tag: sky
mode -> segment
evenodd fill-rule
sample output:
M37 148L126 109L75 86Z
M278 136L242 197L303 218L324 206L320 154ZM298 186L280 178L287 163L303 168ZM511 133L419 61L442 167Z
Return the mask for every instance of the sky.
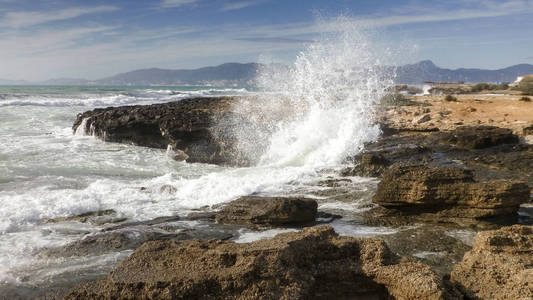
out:
M399 65L429 59L439 66L452 69L461 67L495 69L521 63L533 63L533 0L451 0L447 1L351 0L145 0L141 1L123 0L106 1L70 0L0 0L0 79L37 81L53 78L76 78L97 79L136 69L156 67L173 69L194 68L230 62L255 62L265 60L291 64L299 52L318 38L321 32L336 29L336 17L340 15L359 24L371 32L376 42L395 53L387 63Z

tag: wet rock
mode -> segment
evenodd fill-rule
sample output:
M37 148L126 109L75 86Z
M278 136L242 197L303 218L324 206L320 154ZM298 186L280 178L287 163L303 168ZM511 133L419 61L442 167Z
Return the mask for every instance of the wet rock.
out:
M192 221L201 220L215 220L216 218L216 212L206 211L204 212L192 212L187 215L184 219Z
M114 107L94 109L79 115L73 126L74 132L86 120L86 133L91 134L110 142L118 142L150 147L166 149L169 144L177 153L175 159L190 162L197 162L219 164L240 164L245 165L250 163L236 148L237 138L233 129L237 127L244 132L239 132L245 136L256 136L262 130L257 130L260 125L250 122L245 115L234 112L231 108L238 100L234 97L210 97L185 99L180 101L160 104ZM254 147L258 150L266 148L261 143L262 139L258 139L249 147Z
M481 149L503 144L517 144L519 141L519 137L512 133L512 130L506 128L502 128L491 126L461 126L451 133L454 135L450 138L450 142L455 144L459 147L469 149Z
M118 216L116 211L111 209L107 210L102 210L89 212L76 215L75 216L61 217L50 219L45 220L44 223L50 223L67 222L76 221L74 222L89 223L99 225L110 223L116 223L121 222L127 219L124 217Z
M177 161L185 161L190 157L185 152L180 150L176 150L174 156L173 154L173 159Z
M318 211L320 212L317 212L316 221L317 224L325 224L330 223L337 219L341 219L342 217L341 215L329 213L327 212Z
M382 154L376 153L365 153L356 158L358 162L355 167L346 169L341 172L341 176L353 176L372 177L376 177L380 176L383 172L391 163Z
M43 250L40 254L41 257L65 257L97 255L137 248L147 241L153 240L166 239L178 236L175 234L171 234L163 232L130 229L132 230L124 230L91 234L84 237L65 246Z
M470 170L457 167L429 167L421 165L409 166L395 165L386 170L382 175L382 179L373 198L373 202L384 207L389 207L413 213L433 212L439 217L482 218L504 215L516 215L520 204L528 202L530 191L529 186L523 182L504 180L494 180L486 182L474 182L473 175Z
M64 299L87 299L91 298L120 299L146 298L155 299L346 299L387 299L391 297L398 299L461 299L456 290L447 288L441 279L425 265L414 262L400 262L396 256L389 251L384 242L378 239L360 239L348 237L340 237L328 226L305 228L302 232L281 234L269 240L262 240L247 244L239 244L214 240L208 241L155 241L144 244L104 279L79 286Z
M105 228L101 231L112 231L121 229L130 228L137 226L150 226L164 223L175 222L180 220L180 216L166 216L162 217L158 217L150 220L142 221L138 221L125 223L118 225Z
M196 224L195 228L183 223L177 222L181 219L176 216L170 216L168 217L159 217L151 220L126 223L105 228L99 232L86 235L79 239L64 246L54 248L46 249L39 254L43 257L62 257L85 256L91 256L137 248L147 241L172 239L177 240L200 239L215 239L225 240L233 237L238 228L233 226L217 225L212 222L209 224Z
M506 227L493 231L479 232L476 241L472 250L466 253L461 263L457 264L451 274L451 279L468 298L475 299L533 299L533 226L514 225L510 227Z
M225 206L216 215L216 220L220 223L275 226L280 225L296 225L314 222L317 212L317 204L314 200L303 198L263 197L251 196L245 196L229 203Z
M408 256L420 261L425 264L429 265L435 271L442 276L449 275L452 270L454 264L460 262L465 252L471 249L471 246L453 236L449 232L453 232L454 228L435 224L425 224L414 227L400 230L396 233L380 236L387 244L392 251L402 256ZM465 229L460 230L465 231Z

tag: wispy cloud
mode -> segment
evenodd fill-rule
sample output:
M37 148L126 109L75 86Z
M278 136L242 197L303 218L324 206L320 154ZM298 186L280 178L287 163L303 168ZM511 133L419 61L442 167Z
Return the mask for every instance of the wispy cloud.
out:
M160 5L161 8L174 8L197 2L197 0L163 0Z
M223 6L222 11L226 11L237 10L252 6L258 5L266 2L266 0L253 0L251 1L242 1L229 3Z
M379 26L390 26L403 24L437 22L463 20L484 18L497 17L520 14L533 13L533 0L516 0L500 1L478 0L463 0L471 5L472 8L446 9L436 8L433 6L420 6L416 8L416 14L413 14L413 6L406 6L395 9L393 14L383 16L377 15L364 17L360 19L363 22Z
M114 11L119 8L112 6L97 6L95 7L83 7L71 8L47 12L26 11L16 12L7 12L0 20L0 27L18 28L36 25L51 22L72 19L83 15Z
M253 42L274 43L295 43L299 44L304 43L313 43L316 41L305 39L284 38L278 37L251 37L247 38L238 38L234 40L237 40Z

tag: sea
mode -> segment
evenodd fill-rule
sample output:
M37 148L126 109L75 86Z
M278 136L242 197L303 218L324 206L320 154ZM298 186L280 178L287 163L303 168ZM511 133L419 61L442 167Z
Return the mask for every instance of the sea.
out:
M246 195L273 196L302 196L317 199L320 211L340 214L346 217L330 223L339 234L354 236L371 236L394 233L396 229L364 226L353 221L349 216L372 207L370 198L377 183L373 178L345 177L333 187L322 183L340 178L339 171L350 165L348 158L362 151L364 144L377 139L381 133L373 120L376 104L392 83L392 75L380 72L381 61L368 38L348 24L339 32L322 37L299 54L291 68L280 68L273 64L259 71L252 87L174 86L0 86L0 295L37 295L41 292L82 279L93 279L106 274L119 262L131 254L132 250L67 257L52 257L40 255L47 249L58 248L99 232L108 225L70 221L53 223L47 220L103 210L114 210L117 216L129 222L148 220L164 216L184 216L198 209L216 209L219 205ZM74 132L72 126L78 114L97 108L130 105L145 105L178 101L192 97L213 97L218 96L240 96L261 101L263 107L287 106L288 121L271 124L272 131L268 136L268 146L252 167L233 167L174 161L170 151L102 141L81 131ZM232 241L248 242L299 228L284 228L265 230L242 229L234 233ZM193 221L182 226L206 226Z

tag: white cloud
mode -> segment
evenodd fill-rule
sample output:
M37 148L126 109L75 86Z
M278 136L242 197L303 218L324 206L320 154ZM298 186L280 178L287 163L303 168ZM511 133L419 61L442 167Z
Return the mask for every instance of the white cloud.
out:
M395 9L396 14L385 16L369 16L360 19L361 22L378 26L387 26L414 23L436 22L462 20L495 17L529 13L533 12L533 0L516 0L500 1L478 0L462 0L462 2L470 4L470 8L447 10L430 6L422 7L416 7L416 14L413 14L413 7L406 6Z
M259 25L255 23L245 23L221 24L215 27L199 26L192 27L142 28L140 23L134 32L126 32L124 27L91 26L68 28L55 28L31 30L13 28L0 33L0 78L40 80L56 77L82 77L93 79L140 68L155 67L178 68L191 68L231 61L254 61L260 54L283 53L287 58L303 48L301 44L286 42L313 39L319 32L336 31L343 26L338 20L334 19L319 24L312 22L299 22ZM408 10L397 10L388 15L369 15L348 19L369 26L387 26L413 23L447 21L511 15L533 11L532 1L519 1L515 0L504 3L479 1L484 5L474 9L437 10L426 7L417 8L416 13ZM192 3L196 0L167 1L167 5L183 5ZM249 3L258 1L243 1Z
M161 4L160 3L160 7L165 8L173 8L178 7L197 2L197 0L163 0Z
M252 6L258 5L263 3L267 1L263 0L256 0L254 1L245 1L235 2L229 3L223 6L222 10L224 11L237 10Z
M81 7L64 9L55 11L43 12L33 12L29 11L13 12L9 12L4 14L3 18L0 19L0 27L18 28L46 23L56 21L71 19L84 15L112 11L117 10L117 8L113 6L98 6L94 7Z

